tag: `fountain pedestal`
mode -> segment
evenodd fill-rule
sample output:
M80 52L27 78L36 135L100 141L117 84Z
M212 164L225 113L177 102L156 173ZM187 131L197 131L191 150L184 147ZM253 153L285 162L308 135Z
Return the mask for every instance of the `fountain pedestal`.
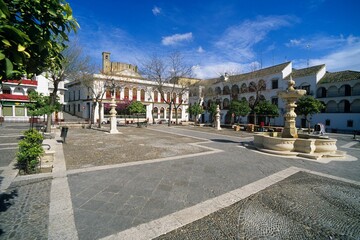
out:
M275 134L270 132L264 133L259 133L254 135L254 145L258 150L277 155L298 156L313 159L317 159L327 157L343 157L347 153L337 150L336 143L337 140L322 136L312 136L297 133L296 124L295 102L307 92L304 90L295 90L294 87L295 83L290 76L288 83L288 89L283 91L279 92L279 96L286 101L285 125L281 137L279 137Z
M287 110L284 116L285 118L285 123L282 135L283 138L296 138L298 137L296 125L296 116L295 109L297 105L295 103L300 97L306 94L306 90L296 90L294 89L295 81L294 82L290 76L290 80L288 82L288 90L279 92L279 96L286 101L286 110Z

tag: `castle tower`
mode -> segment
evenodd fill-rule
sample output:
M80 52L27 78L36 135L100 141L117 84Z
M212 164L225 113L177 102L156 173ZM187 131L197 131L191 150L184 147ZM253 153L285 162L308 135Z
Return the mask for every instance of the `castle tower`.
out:
M111 71L110 53L111 52L102 52L102 71L103 73L107 73Z

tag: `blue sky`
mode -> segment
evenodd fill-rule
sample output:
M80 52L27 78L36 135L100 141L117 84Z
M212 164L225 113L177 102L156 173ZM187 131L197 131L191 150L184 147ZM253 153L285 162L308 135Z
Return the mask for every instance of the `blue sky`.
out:
M360 72L360 0L289 0L285 1L267 0L238 1L232 0L221 1L199 0L135 0L131 1L91 0L68 0L81 27L75 37L83 47L84 51L100 66L101 60L101 52L106 51L111 52L111 60L136 64L154 54L165 54L175 51L181 52L188 63L194 66L195 77L203 78L216 77L225 72L236 73L248 72L256 68L266 67L288 61L293 61L293 67L300 68L326 63L328 71L355 70Z

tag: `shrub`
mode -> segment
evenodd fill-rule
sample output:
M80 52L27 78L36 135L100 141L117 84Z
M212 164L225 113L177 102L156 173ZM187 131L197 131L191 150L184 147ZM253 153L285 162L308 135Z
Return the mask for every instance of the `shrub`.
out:
M24 139L19 142L19 150L17 154L17 161L19 170L23 172L28 174L37 172L37 168L39 164L40 157L44 154L44 150L42 147L43 136L36 130L34 129L29 129L31 130L27 130L24 134L25 135Z

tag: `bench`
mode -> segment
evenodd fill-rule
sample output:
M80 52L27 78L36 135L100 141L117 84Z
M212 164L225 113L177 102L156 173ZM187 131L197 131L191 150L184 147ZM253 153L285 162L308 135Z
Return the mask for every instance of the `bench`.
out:
M139 122L137 123L137 127L145 127L143 126L147 127L148 125L148 121L143 121L145 122Z

